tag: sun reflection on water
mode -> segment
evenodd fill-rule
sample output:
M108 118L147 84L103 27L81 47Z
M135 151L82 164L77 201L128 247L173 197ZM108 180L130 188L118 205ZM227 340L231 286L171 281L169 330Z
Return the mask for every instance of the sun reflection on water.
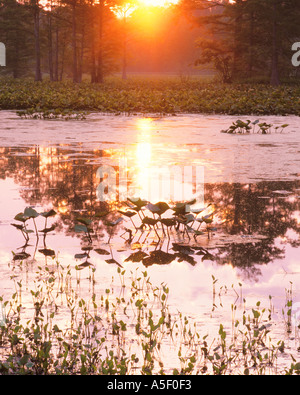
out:
M134 192L143 198L150 200L149 193L149 187L151 175L151 166L153 158L151 139L151 135L153 131L153 118L143 118L137 120L138 140L136 145L135 154L135 160L133 176L134 181Z
M203 166L186 166L178 165L176 161L177 154L183 148L181 147L172 150L168 147L156 141L157 127L155 118L142 118L137 120L136 124L138 133L134 153L132 156L127 152L128 157L132 157L133 161L130 165L131 183L132 188L131 190L135 195L152 202L165 201L173 202L187 200L202 197L202 192L201 187L204 181ZM200 199L200 203L203 204L203 199Z

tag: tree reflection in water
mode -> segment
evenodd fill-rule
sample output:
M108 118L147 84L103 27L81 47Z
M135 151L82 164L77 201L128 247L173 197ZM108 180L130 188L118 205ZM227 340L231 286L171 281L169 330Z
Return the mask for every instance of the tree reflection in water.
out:
M195 266L199 260L209 260L221 265L229 264L242 270L247 277L255 279L260 275L259 266L268 264L276 259L283 259L285 255L285 246L289 245L298 249L300 245L299 185L298 181L281 181L275 182L262 181L254 184L223 183L205 184L205 202L214 204L221 227L213 237L217 241L219 232L227 234L230 242L210 244L206 239L204 244L191 243L187 246L187 240L162 237L161 243L146 242L146 233L135 236L135 228L125 230L132 236L125 239L124 244L128 250L127 261L140 262L146 266L157 264L169 264L175 260L187 262ZM70 146L7 148L0 148L1 179L12 178L20 188L20 194L28 206L51 207L59 213L55 218L55 233L64 233L73 237L83 237L74 231L75 220L80 216L91 218L98 217L94 225L93 243L95 251L107 251L101 248L105 235L119 236L124 233L124 225L120 223L112 229L108 229L107 222L103 220L101 213L109 212L108 221L114 221L121 215L116 211L124 206L117 202L106 203L97 201L96 191L99 180L96 176L99 166L110 162L110 151L105 150L83 151L78 146ZM256 234L265 235L263 240L244 243L239 242L233 238L238 235L250 236ZM91 262L90 250L83 244L81 253L83 261L83 267ZM53 256L53 250L47 246L44 238L44 244L40 251L46 256ZM109 253L112 257L105 262L120 264L113 258L113 243ZM26 255L26 245L21 248L20 257Z

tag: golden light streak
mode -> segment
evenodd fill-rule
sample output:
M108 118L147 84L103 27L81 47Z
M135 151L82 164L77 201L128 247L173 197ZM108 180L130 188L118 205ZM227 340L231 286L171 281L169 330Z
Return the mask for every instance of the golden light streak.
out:
M180 1L178 0L139 0L139 4L142 6L149 7L162 7L166 8L178 3Z
M146 8L167 8L178 3L181 0L137 0L137 2L136 3L130 2L126 2L122 5L118 5L110 7L111 10L115 15L118 19L124 19L128 18L132 15L135 10L142 9L146 12Z
M153 128L153 119L149 118L143 118L138 120L137 124L137 128L139 132L138 139L139 140L136 146L135 174L135 185L138 190L138 194L144 198L149 199L149 183L151 175L152 146L151 143L151 132Z
M125 19L130 17L135 10L137 10L138 6L131 3L124 3L124 4L120 6L116 6L110 7L111 10L115 15L118 19Z

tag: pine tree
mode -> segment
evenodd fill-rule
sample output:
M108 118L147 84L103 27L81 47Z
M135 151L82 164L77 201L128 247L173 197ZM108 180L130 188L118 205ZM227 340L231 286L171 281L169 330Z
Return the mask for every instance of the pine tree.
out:
M4 72L11 72L14 78L18 78L28 73L30 63L32 59L32 34L30 25L31 21L30 15L27 8L23 4L18 2L15 0L0 0L0 27L1 41L3 41L6 47L7 54L6 55L7 60Z
M213 61L215 66L223 75L223 81L230 82L230 75L237 77L260 75L266 75L265 70L269 70L270 83L274 86L279 85L281 76L288 75L291 69L291 46L295 39L300 36L300 27L299 23L300 9L299 0L237 0L233 3L222 1L212 3L211 7L206 0L200 0L201 9L210 8L212 13L200 16L199 23L207 25L207 38L198 41L198 47L203 51L196 63L203 64Z

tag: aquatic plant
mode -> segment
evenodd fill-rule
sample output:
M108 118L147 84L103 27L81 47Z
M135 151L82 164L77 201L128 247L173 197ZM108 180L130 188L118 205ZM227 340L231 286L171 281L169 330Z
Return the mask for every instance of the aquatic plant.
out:
M284 124L279 126L274 127L272 124L269 124L265 122L261 122L258 120L256 120L252 122L249 120L243 121L239 119L238 121L233 122L231 126L227 129L223 130L221 130L221 133L234 134L248 134L252 132L253 133L264 134L268 134L272 133L272 128L276 131L280 131L281 134L285 128L289 126L288 124Z
M0 375L90 375L171 374L175 375L208 374L220 375L231 374L255 375L272 374L299 374L299 364L293 356L290 366L281 366L280 370L277 363L282 350L282 340L273 345L271 338L272 322L265 315L266 310L257 301L256 306L240 312L241 318L237 316L236 305L232 305L232 309L235 313L232 319L232 331L220 323L216 335L212 336L205 333L206 329L201 326L202 334L197 324L181 313L171 309L168 302L171 291L165 283L155 287L146 271L134 270L127 275L126 270L118 268L116 272L120 280L119 284L112 283L111 287L105 289L99 294L93 290L95 268L90 268L91 293L83 299L79 292L78 282L83 281L78 277L74 278L70 266L64 267L58 261L54 266L37 266L35 288L31 289L24 288L21 281L16 281L16 291L9 300L0 299L5 312L0 328ZM163 355L166 350L177 358L177 366L173 361L171 367ZM27 292L31 296L32 306L21 304ZM80 267L74 270L80 273Z
M26 110L21 115L25 117L28 109L34 113L39 108L45 115L50 117L57 109L59 118L64 111L74 111L75 114L87 111L94 112L104 112L118 115L122 114L151 113L167 114L192 113L243 115L251 114L262 115L285 115L289 114L300 115L299 92L299 86L281 86L277 88L273 88L267 85L249 84L236 84L228 85L212 83L203 83L196 78L184 84L178 79L163 78L157 79L130 79L121 82L118 78L108 78L101 87L97 85L84 82L76 85L69 81L59 82L44 81L36 85L32 79L17 80L1 77L0 104L1 109L20 110Z
M52 208L50 211L46 212L39 213L34 209L31 207L26 207L23 212L18 213L14 218L17 221L21 222L23 224L10 224L13 226L19 230L20 230L26 241L27 244L29 240L29 234L35 233L32 229L28 229L26 223L31 219L32 219L34 226L37 239L39 238L38 232L40 232L44 234L44 239L46 235L46 234L54 230L55 229L55 225L53 225L49 228L47 228L47 219L56 215L56 213ZM36 223L36 218L40 216L40 215L44 217L45 219L45 225L44 229L38 231Z
M67 121L70 120L85 120L88 113L84 112L75 111L67 109L42 109L37 107L35 108L31 108L23 110L17 110L17 114L20 118L27 119L45 119L49 120L56 119L62 119Z

